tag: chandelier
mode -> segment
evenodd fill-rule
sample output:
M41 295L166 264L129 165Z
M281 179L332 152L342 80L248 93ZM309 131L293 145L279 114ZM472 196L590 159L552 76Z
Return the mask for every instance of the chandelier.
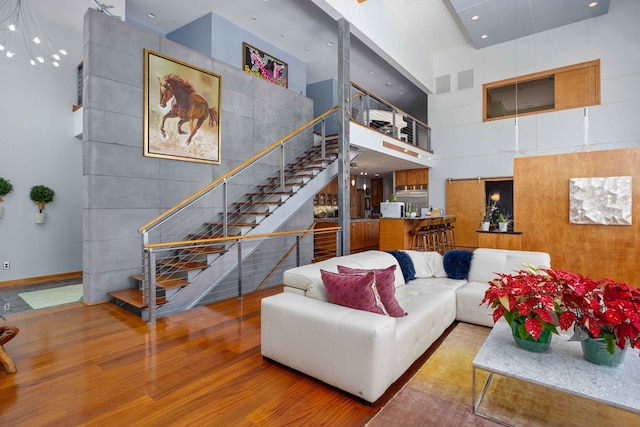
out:
M14 42L14 38L22 38L29 58L29 62L33 65L48 62L57 68L60 64L61 56L68 55L66 51L55 44L42 30L36 17L27 0L0 0L0 54L10 58L15 57Z

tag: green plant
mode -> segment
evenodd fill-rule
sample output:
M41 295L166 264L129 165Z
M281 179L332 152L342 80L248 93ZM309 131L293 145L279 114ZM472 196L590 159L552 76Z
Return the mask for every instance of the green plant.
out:
M390 193L389 200L391 202L397 202L397 195L396 193L392 193L391 195Z
M575 321L576 332L584 331L576 334L577 339L590 338L602 338L606 342L608 353L614 354L614 346L624 349L628 343L631 347L640 348L640 290L624 283L620 283L606 278L596 280L573 273L557 270L548 270L547 273L557 282L563 284L562 299L568 310L566 314L566 323Z
M41 214L45 207L45 204L53 201L55 194L54 190L50 188L43 185L36 185L31 188L30 193L30 198L38 207Z
M3 200L3 196L7 195L13 191L13 186L9 180L4 178L0 177L0 202L4 201Z
M497 222L500 223L510 223L512 222L511 215L507 213L507 214L500 212L498 215Z
M567 321L567 309L560 296L564 286L545 271L536 269L530 266L525 270L521 270L515 274L498 274L498 278L491 280L482 302L490 306L493 310L493 317L494 323L503 316L511 327L515 322L519 325L518 330L520 339L526 339L529 335L536 341L544 329L558 335L554 320L554 314L559 316L561 328L566 330L573 323Z
M415 203L409 202L407 207L407 211L410 213L417 213L417 206Z
M494 203L487 206L483 209L483 218L482 222L487 222L491 223L493 219L494 213L497 209L495 201Z

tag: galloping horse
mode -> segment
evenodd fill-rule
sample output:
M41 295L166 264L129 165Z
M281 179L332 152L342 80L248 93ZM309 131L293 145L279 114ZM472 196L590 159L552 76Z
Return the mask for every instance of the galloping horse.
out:
M218 123L218 111L214 108L209 108L207 101L201 96L196 93L192 85L187 81L183 80L180 76L173 74L169 74L162 77L158 76L160 89L160 106L165 109L167 105L172 100L171 110L163 116L160 127L160 131L163 137L167 136L164 127L165 122L167 118L179 118L178 129L178 134L187 134L182 129L182 125L189 120L190 134L186 141L187 145L190 144L192 138L208 116L209 120L209 126L213 126Z

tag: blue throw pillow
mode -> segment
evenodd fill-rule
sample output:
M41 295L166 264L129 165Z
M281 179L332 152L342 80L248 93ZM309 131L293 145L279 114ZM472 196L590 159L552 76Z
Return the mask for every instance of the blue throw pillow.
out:
M470 265L474 252L462 250L452 250L445 253L443 259L443 265L448 277L454 279L467 279L470 269Z
M400 266L405 282L406 283L410 281L415 279L415 268L413 262L408 254L400 250L392 250L387 252L394 256L397 260Z

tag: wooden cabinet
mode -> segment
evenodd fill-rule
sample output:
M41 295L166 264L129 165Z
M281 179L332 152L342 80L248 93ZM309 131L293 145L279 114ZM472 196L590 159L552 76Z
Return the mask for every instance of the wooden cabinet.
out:
M352 253L378 248L380 227L380 220L374 219L375 220L352 221L350 224L350 244Z
M517 232L510 232L506 233L500 232L487 232L477 231L478 237L478 247L485 248L503 249L510 250L522 250L521 239L521 233Z
M383 183L384 180L381 178L371 178L371 207L379 211L380 203L384 200L383 197L384 186Z
M395 186L398 187L418 185L428 185L429 181L429 168L421 168L419 169L403 170L399 170L395 171Z
M337 210L339 205L338 186L338 182L336 177L329 184L318 193L314 199L314 206L334 206ZM364 190L358 189L353 185L350 185L350 203L349 216L352 218L365 218L365 197ZM376 185L376 191L379 192L379 196L378 206L382 198L382 179L380 179L380 183ZM351 175L351 181L356 179L356 175Z
M376 219L358 220L350 222L350 245L351 253L361 252L367 250L378 249L380 226L380 220ZM335 232L327 232L316 235L314 241L314 262L316 262L336 256L336 236ZM326 221L322 222L317 222L315 228L319 229L339 226L336 221Z
M314 200L314 205L325 206L335 206L337 209L338 203L338 190L337 177L324 188L317 194Z

